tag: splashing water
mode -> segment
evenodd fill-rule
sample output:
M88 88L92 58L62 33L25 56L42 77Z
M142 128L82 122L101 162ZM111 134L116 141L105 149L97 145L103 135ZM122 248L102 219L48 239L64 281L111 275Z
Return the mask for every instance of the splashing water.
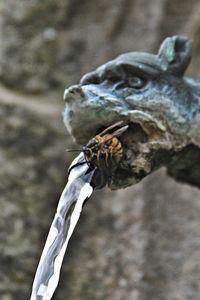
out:
M52 297L59 281L60 271L65 252L70 238L77 223L85 200L93 193L93 189L90 183L94 174L95 169L90 169L88 165L85 161L83 153L81 153L72 163L70 167L70 171L67 185L64 189L59 201L56 213L51 226L35 276L32 289L31 300L50 300Z

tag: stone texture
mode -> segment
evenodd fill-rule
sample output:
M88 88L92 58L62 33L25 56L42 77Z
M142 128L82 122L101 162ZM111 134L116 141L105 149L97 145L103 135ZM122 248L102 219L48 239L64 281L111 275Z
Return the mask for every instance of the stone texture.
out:
M0 250L0 296L1 300L28 299L34 274L55 209L57 200L66 181L66 168L72 156L68 157L64 151L69 145L69 139L62 123L61 112L63 108L61 100L64 87L78 82L82 75L123 52L136 50L143 51L156 51L161 41L168 35L185 34L194 39L194 54L189 74L193 76L199 76L199 1L140 0L94 1L43 1L1 0L0 5L1 42L0 53L0 80L18 90L32 92L59 89L59 95L47 95L41 98L13 93L0 89L1 113L1 147L0 154L1 166L0 233L1 237ZM88 203L69 247L63 267L60 284L54 298L58 300L69 299L78 300L83 299L174 300L199 299L200 256L199 249L200 192L195 188L177 183L165 175L165 171L161 170L133 187L118 192L98 191Z

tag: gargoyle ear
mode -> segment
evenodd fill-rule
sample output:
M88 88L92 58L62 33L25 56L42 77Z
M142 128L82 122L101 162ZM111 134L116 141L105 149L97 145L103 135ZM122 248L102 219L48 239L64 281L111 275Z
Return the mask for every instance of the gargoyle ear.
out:
M158 57L160 61L161 67L164 71L168 72L177 76L183 76L184 73L190 62L192 49L191 42L188 38L181 36L173 36L165 39L161 45L161 46L158 53Z

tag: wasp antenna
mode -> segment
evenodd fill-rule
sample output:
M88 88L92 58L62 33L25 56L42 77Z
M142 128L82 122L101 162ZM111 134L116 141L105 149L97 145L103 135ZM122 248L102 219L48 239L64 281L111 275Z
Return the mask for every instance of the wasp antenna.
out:
M67 149L64 151L71 152L79 152L83 150L81 149Z

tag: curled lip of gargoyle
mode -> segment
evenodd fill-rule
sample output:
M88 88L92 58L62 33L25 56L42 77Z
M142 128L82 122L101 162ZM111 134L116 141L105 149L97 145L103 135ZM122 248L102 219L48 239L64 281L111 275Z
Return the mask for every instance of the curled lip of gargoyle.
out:
M81 79L80 83L65 90L64 97L65 102L64 121L67 128L77 142L83 145L102 129L118 121L122 120L130 126L126 133L120 137L124 151L124 158L109 183L111 188L125 187L139 181L149 173L163 165L168 166L173 160L175 155L190 144L192 139L191 132L191 125L195 119L199 109L200 90L198 82L183 76L191 58L191 43L186 37L174 36L164 40L157 55L147 53L133 52L124 54L98 68Z

